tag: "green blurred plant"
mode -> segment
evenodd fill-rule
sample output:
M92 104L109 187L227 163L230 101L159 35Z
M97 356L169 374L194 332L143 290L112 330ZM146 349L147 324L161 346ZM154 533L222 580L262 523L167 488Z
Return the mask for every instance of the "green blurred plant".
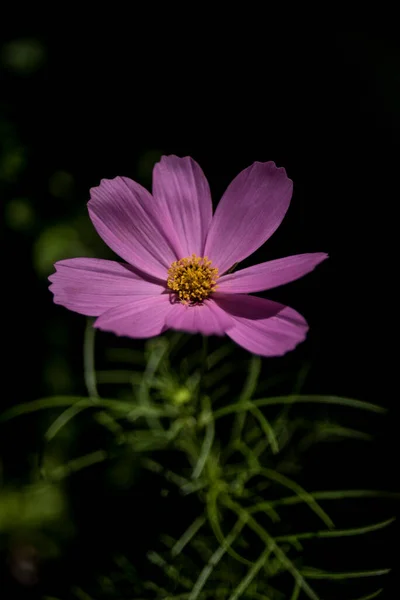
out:
M42 43L37 38L21 38L10 41L2 46L0 57L0 62L8 69L21 75L30 75L34 73L44 64L46 56L46 52Z
M317 600L322 599L320 581L338 582L386 574L389 570L381 569L350 572L331 572L305 564L308 546L313 541L370 534L389 525L393 519L386 519L370 524L362 523L351 528L336 526L328 510L333 501L395 495L372 490L307 490L294 479L303 450L320 441L348 438L359 440L370 439L364 432L335 423L332 419L311 420L293 413L293 406L310 404L337 405L379 414L385 413L382 407L352 399L333 396L301 395L300 388L305 373L300 374L296 389L291 395L258 397L261 360L253 356L241 392L230 383L234 366L229 357L233 346L226 344L208 354L206 338L201 351L190 354L184 350L189 337L177 332L147 341L145 354L119 349L110 353L110 360L124 361L135 368L96 371L94 361L94 330L89 321L86 333L84 350L87 397L54 396L13 407L1 415L2 421L42 409L64 408L45 433L46 442L51 442L83 411L90 411L97 424L111 433L114 440L113 448L97 449L85 456L65 464L51 464L44 455L41 473L45 480L57 483L75 471L129 452L138 459L141 468L156 474L178 490L180 497L194 499L198 514L176 538L176 528L171 532L167 523L159 538L159 547L147 553L147 560L159 571L159 578L142 582L140 574L135 574L135 590L143 588L135 597L204 599L213 598L235 600L242 598L296 599L302 597ZM103 581L95 597L118 597L117 582L127 576L120 574ZM300 506L307 508L315 526L305 532L291 510ZM99 392L104 385L115 386L115 398L103 397ZM170 452L183 456L179 470L172 470ZM289 596L280 590L281 580L286 587L290 579L293 585ZM76 588L77 597L91 598L85 591ZM363 599L378 597L378 590ZM117 561L126 566L126 559L119 557Z

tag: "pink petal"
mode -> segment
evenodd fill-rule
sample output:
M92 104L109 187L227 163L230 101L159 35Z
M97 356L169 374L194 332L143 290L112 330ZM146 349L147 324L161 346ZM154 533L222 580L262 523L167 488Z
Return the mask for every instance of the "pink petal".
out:
M98 317L94 324L94 327L123 336L134 338L144 338L156 336L163 332L166 328L166 317L173 307L170 302L169 293L155 296L142 296L118 306L113 307Z
M172 262L180 258L179 242L172 227L167 209L162 209L154 200L148 191L132 180L122 177L118 177L112 180L103 179L99 186L91 189L91 198L88 204L89 213L96 230L108 246L117 254L136 268L155 277L166 280L167 270Z
M291 308L272 301L252 296L233 294L221 294L215 293L213 297L220 307L233 317L235 325L227 330L227 335L237 343L251 352L263 356L280 356L293 349L305 339L308 329L307 323L301 315Z
M292 193L292 181L287 177L285 169L276 167L273 162L262 163L256 162L237 176L228 187L215 212L205 246L205 254L219 270L220 275L227 271L231 266L249 256L269 238L279 226L289 206Z
M291 256L255 265L221 277L218 281L218 292L231 293L247 293L263 291L285 284L301 277L313 270L317 265L329 256L325 253L310 253Z
M176 156L164 156L155 166L153 172L153 196L163 210L168 212L172 223L179 239L181 246L182 254L181 258L195 254L203 256L205 242L212 217L212 204L210 190L206 177L198 164L191 157L180 158Z
M166 322L167 326L177 330L184 331L190 333L200 333L204 335L223 335L232 324L232 318L212 300L206 300L203 304L193 305L185 305L181 303L174 303L172 311L168 314Z
M136 296L160 294L166 289L162 286L144 279L129 266L113 261L91 258L74 258L60 261L55 264L56 272L48 278L52 283L50 289L54 295L54 302L76 312L89 316L97 316L111 308L129 300Z

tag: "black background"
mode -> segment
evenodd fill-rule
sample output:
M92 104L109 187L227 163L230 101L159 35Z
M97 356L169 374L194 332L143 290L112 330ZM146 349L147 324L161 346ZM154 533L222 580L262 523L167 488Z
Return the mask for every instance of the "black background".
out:
M33 197L42 224L63 221L63 206L55 205L48 192L48 178L58 168L74 174L76 207L86 204L89 188L104 178L119 175L137 177L136 165L144 153L156 150L165 154L190 155L199 162L210 182L215 203L233 177L254 161L274 160L295 182L291 208L280 229L254 258L255 262L301 252L328 251L330 258L311 275L269 295L298 309L310 323L311 333L297 355L313 362L308 390L359 398L389 407L389 416L376 421L377 440L356 467L361 482L369 479L370 486L398 490L398 424L397 223L400 110L400 49L397 36L369 31L326 31L318 35L287 32L274 33L271 23L265 30L222 27L212 31L192 18L189 25L142 31L142 22L136 18L130 30L121 32L115 23L96 31L22 29L3 26L3 42L26 36L40 40L46 50L46 61L34 74L22 76L5 67L1 72L1 105L3 117L13 124L29 155L24 176L5 189L5 194ZM5 228L2 260L3 349L6 365L2 380L6 404L30 400L47 393L42 374L49 351L45 329L55 314L65 320L75 333L65 353L78 370L80 362L73 349L79 342L83 327L81 318L53 305L45 280L36 277L31 258L33 239ZM387 535L385 552L393 570L386 588L398 589L398 556L395 527Z

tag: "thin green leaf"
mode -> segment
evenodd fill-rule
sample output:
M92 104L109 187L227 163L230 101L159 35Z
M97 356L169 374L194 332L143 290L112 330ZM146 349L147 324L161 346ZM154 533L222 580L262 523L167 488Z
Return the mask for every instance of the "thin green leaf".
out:
M192 481L191 481L182 485L180 489L181 489L181 493L184 495L188 495L198 491L205 488L209 486L209 482L206 480L198 480L194 482Z
M215 403L221 398L228 394L229 393L231 388L230 388L229 384L222 384L222 385L218 387L213 389L211 393L212 402Z
M79 404L76 404L66 409L61 415L59 415L45 433L45 438L48 442L52 440L59 432L62 428L66 425L76 416L83 410L88 407L83 406Z
M261 370L261 360L259 356L254 356L251 357L249 372L244 385L238 400L239 404L247 401L251 399L256 389Z
M373 440L373 435L355 429L333 424L321 424L319 427L317 424L317 430L303 438L298 447L300 452L306 449L314 443L323 442L336 441L336 438L343 438L360 440L365 441L369 441Z
M125 430L121 425L109 412L102 410L95 414L94 418L97 422L110 431L113 435L117 437L120 442L122 442L124 438Z
M257 575L267 560L271 552L271 550L268 546L250 569L246 575L241 581L229 598L229 600L238 600Z
M297 581L295 581L294 586L294 588L290 600L298 600L301 590L301 588Z
M394 517L390 519L373 524L362 527L337 530L330 530L314 532L308 532L279 536L275 538L277 542L308 539L319 538L345 537L357 535L361 535L373 532L388 526L396 520ZM252 508L251 512L253 512Z
M214 412L214 419L235 413L245 412L249 410L254 406L259 408L269 406L306 403L315 404L341 405L383 414L387 412L385 408L377 405L362 401L349 398L334 396L308 395L289 395L258 399L251 402L237 402L221 408Z
M43 476L47 479L53 481L59 481L69 476L73 473L105 461L108 457L108 453L103 450L98 450L86 455L70 461L67 463L54 468L48 472L44 471Z
M209 372L205 373L201 379L203 384L204 388L209 389L213 387L233 372L234 368L233 364L231 362L227 362Z
M246 519L242 517L237 520L237 522L218 549L212 555L208 563L203 569L194 585L193 589L189 597L189 600L196 600L212 572L227 551L237 538L244 526Z
M179 539L174 545L171 550L172 557L175 557L182 552L185 547L193 538L198 532L205 523L207 519L203 516L196 518Z
M295 492L300 500L307 504L314 513L330 528L334 527L333 521L331 519L318 503L313 495L308 492L301 486L291 479L275 470L267 468L262 468L254 471L255 475L259 474ZM249 512L254 512L254 506ZM274 504L271 501L270 505Z
M305 362L301 367L298 372L296 378L296 379L293 390L293 394L300 394L301 391L303 387L311 369L311 362Z
M227 344L221 346L217 349L208 355L207 360L207 364L209 371L213 368L222 360L226 359L233 351L233 347Z
M138 395L138 404L143 407L148 407L150 404L149 390L153 379L163 360L166 356L168 349L168 343L166 339L160 338L157 341L153 341L148 359L139 388ZM146 416L150 429L155 430L162 430L163 428L160 419L156 416Z
M258 408L254 406L250 411L250 412L258 421L268 441L271 448L273 454L279 453L279 446L273 428L269 422Z
M305 579L304 574L299 571L281 548L276 543L273 537L251 516L250 512L243 508L238 504L234 502L228 497L224 497L224 501L225 505L235 512L240 517L247 517L247 524L272 551L277 558L300 586L304 592L312 600L321 600Z
M308 395L298 395L296 396L291 396L259 399L252 402L259 407L281 404L306 403L326 404L346 406L353 408L384 414L388 411L384 407L367 402L349 398L336 396Z
M147 557L150 562L155 565L159 567L170 579L179 584L183 587L189 590L191 589L193 585L192 581L188 578L182 575L174 566L170 564L159 554L156 552L152 551L147 553Z
M130 410L126 416L126 418L133 422L138 419L144 417L150 419L154 418L158 419L163 417L167 417L176 418L178 413L175 407L171 407L165 406L159 408L150 404L148 405L136 406Z
M160 409L155 407L139 407L129 402L120 401L115 399L95 398L91 398L79 396L54 396L52 397L47 397L26 403L16 405L1 414L0 415L0 422L9 420L23 415L42 410L58 408L78 404L83 408L95 407L100 408L106 408L113 412L120 413L124 416L130 417L133 419L149 415L156 415L160 417L174 417L178 414L176 408L164 406Z
M0 415L0 421L6 421L22 415L46 409L51 409L73 405L78 402L87 402L87 397L65 396L56 396L54 397L48 397L25 403L15 405L1 414Z
M164 416L171 416L172 413L167 409L159 409L150 405L146 406L137 406L132 409L130 404L115 401L110 401L98 398L81 400L77 402L64 411L53 423L46 432L45 436L48 442L55 437L63 427L84 410L88 408L96 408L104 406L118 412L122 409L123 412L130 411L126 416L131 422L143 417L150 418L157 418ZM166 431L165 436L169 435Z
M337 580L359 578L378 576L387 575L390 571L390 569L382 569L365 571L351 572L341 572L343 573L335 572L337 573L323 571L309 567L303 567L301 570L302 575L306 577L311 579L332 580Z
M168 481L169 481L180 488L189 484L190 482L189 480L165 468L154 460L147 458L142 458L141 465L145 468L154 473L156 473L164 477Z
M85 591L80 588L76 587L74 587L72 591L72 592L77 599L78 597L78 600L93 600L92 596L91 596L85 592Z
M247 480L249 477L249 473L260 468L261 468L257 455L254 453L253 449L248 446L245 442L240 439L235 442L232 442L231 446L226 448L229 450L229 455L227 451L226 460L233 452L240 452L245 458L248 464L244 465L226 465L226 472L242 474L242 476ZM250 466L250 472L248 469Z
M95 366L95 335L96 331L93 325L94 319L87 319L84 337L83 351L84 373L84 378L89 397L97 398L99 394L97 389Z
M223 547L225 543L225 537L221 527L218 512L217 499L221 491L215 488L211 488L207 495L206 507L208 519L215 536L221 547ZM253 564L253 563L239 554L229 546L228 546L227 550L230 555L239 562L240 562L248 566Z
M239 397L237 405L240 406L244 405L249 402L256 389L261 369L261 361L260 357L254 355L251 359L248 373L242 390ZM233 426L231 436L232 441L240 439L246 418L246 411L242 411L238 410Z
M328 500L364 498L375 498L379 497L384 498L400 499L400 493L371 490L333 490L329 491L314 491L308 493L316 500ZM297 495L275 500L271 500L268 504L272 506L293 505L303 502L302 498Z
M173 355L180 350L181 350L184 345L189 341L191 336L182 332L174 331L167 334L168 345L169 349L169 355Z
M198 459L192 474L192 479L197 480L202 473L212 448L215 432L214 422L212 418L212 412L210 400L207 396L203 396L203 414L207 424L205 434L200 450ZM211 415L211 418L208 416Z
M372 600L376 598L381 595L382 592L384 591L383 588L381 588L371 594L369 594L360 598L354 599L357 600Z

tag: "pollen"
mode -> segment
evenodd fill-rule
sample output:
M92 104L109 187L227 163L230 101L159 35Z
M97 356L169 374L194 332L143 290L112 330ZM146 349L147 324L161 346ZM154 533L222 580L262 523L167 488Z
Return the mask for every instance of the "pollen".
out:
M188 304L195 304L200 303L210 295L215 289L218 276L218 269L212 266L211 261L206 257L202 257L192 254L192 257L186 257L174 262L168 270L167 286L176 293L181 303Z

